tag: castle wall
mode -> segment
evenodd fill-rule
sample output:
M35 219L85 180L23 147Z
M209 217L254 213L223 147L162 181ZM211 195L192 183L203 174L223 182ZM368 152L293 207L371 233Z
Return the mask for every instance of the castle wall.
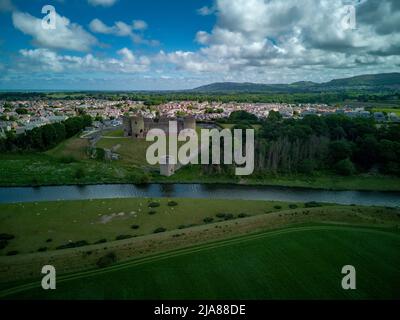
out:
M154 119L144 118L141 116L136 116L130 117L124 116L123 119L124 136L130 136L136 139L141 139L145 138L148 132L153 129L160 129L164 131L168 136L169 132L169 121L177 121L177 133L179 134L182 130L187 129L196 129L196 122L194 117L187 117L183 119L181 118L175 119L162 117L157 121L152 120Z

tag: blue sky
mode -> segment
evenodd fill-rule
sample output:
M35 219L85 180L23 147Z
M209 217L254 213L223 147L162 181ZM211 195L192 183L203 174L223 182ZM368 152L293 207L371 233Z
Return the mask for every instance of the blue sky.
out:
M329 0L151 0L142 1L122 0L70 0L44 1L0 0L0 89L27 90L161 90L186 89L217 81L284 83L305 80L320 82L359 74L398 71L400 63L400 6L397 0L357 0L353 1ZM53 5L56 11L56 30L46 30L41 27L43 5ZM355 26L343 25L342 21L349 3L353 5L356 21Z

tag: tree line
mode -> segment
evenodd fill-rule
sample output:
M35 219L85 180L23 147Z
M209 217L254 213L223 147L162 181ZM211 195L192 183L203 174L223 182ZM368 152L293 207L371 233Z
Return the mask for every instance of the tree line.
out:
M346 175L369 172L400 176L400 124L376 124L373 119L359 118L350 118L344 115L335 114L323 116L309 115L301 119L283 119L278 112L271 112L267 120L259 121L261 128L256 132L255 147L255 166L257 174L294 174L298 173L311 174L317 171ZM231 129L238 129L252 128L251 117L243 112L234 115L234 118L242 117L236 121L236 126ZM204 173L221 173L232 174L232 168L226 166L210 165L203 168Z
M92 124L92 118L88 115L81 115L83 116L73 117L62 122L49 124L39 127L37 127L24 133L17 135L11 131L7 132L5 138L0 138L0 152L29 151L45 151L54 147L63 141L77 134Z

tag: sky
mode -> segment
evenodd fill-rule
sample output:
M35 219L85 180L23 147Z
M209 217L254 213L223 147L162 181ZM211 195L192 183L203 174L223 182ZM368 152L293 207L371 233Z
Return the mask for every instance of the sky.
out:
M298 81L326 82L333 79L365 74L400 71L400 0L139 0L0 0L0 90L175 90L188 89L215 82L291 83ZM41 11L45 5L51 5L55 11Z

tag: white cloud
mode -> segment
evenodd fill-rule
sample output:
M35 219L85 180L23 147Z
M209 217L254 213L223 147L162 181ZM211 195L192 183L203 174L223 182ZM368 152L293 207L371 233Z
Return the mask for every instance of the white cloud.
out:
M246 78L250 75L262 81L274 73L281 78L284 72L291 77L297 75L301 80L308 71L312 76L331 77L335 73L340 74L345 70L349 73L364 73L370 70L388 70L399 67L400 41L400 6L398 0L364 1L357 1L357 30L346 30L342 27L343 9L348 0L301 0L215 0L215 9L217 21L211 32L199 31L195 37L196 41L204 47L194 52L185 52L161 53L160 58L176 65L178 69L182 69L192 72L204 72L209 73L226 70L224 76L238 76ZM209 13L208 7L198 13Z
M89 51L90 48L97 43L96 37L94 37L79 25L75 23L71 23L70 20L65 17L56 14L56 29L52 30L47 30L42 27L42 20L26 13L15 11L12 16L14 27L24 33L33 37L33 43L41 47L56 49L65 49L77 51Z
M88 0L89 4L90 4L94 6L98 6L109 7L114 5L117 1L118 0Z
M197 10L197 12L199 15L206 16L211 15L215 13L215 7L209 7L205 6Z
M148 26L146 22L142 20L134 20L133 23L133 29L136 30L143 30L147 29Z
M90 22L89 27L91 31L95 33L106 34L110 34L122 37L130 37L134 43L152 45L157 45L160 43L155 40L150 40L146 39L140 34L135 33L134 31L145 30L148 26L146 22L142 20L135 20L130 24L120 21L115 22L113 26L108 26L99 19L95 19Z
M66 73L71 72L78 73L92 71L90 72L133 73L143 72L147 71L151 63L149 58L142 56L136 57L133 52L127 48L123 48L117 52L119 59L113 58L98 58L91 54L81 56L61 55L49 49L36 49L30 50L26 49L20 50L21 57L16 67L20 70L26 70L27 66L29 66L29 70L35 72L43 72L58 73L62 72Z

